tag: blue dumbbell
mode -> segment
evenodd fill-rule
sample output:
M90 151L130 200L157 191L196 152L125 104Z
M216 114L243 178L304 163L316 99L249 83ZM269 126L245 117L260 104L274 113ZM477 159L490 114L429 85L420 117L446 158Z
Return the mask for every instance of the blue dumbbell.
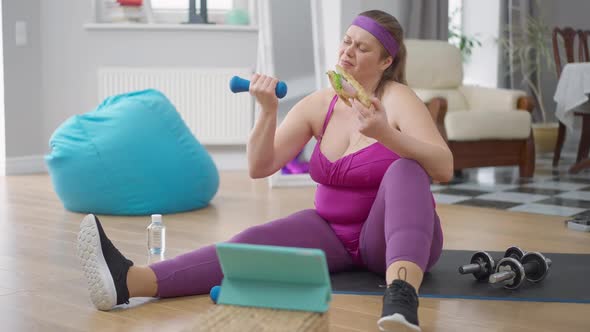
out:
M217 299L218 299L221 288L218 284L217 286L212 287L210 291L210 297L214 303L217 303Z
M234 75L230 81L230 90L235 93L241 92L245 92L249 91L250 81ZM282 98L286 96L287 92L287 86L285 82L279 81L276 86L275 93L278 98Z

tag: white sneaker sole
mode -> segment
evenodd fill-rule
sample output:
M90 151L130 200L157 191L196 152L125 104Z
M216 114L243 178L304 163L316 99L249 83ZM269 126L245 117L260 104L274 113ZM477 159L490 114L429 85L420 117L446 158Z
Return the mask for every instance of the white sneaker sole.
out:
M381 331L398 332L396 331L403 332L420 332L421 328L418 326L411 323L407 321L403 315L397 313L392 315L383 317L378 320L378 326Z
M107 311L112 309L116 305L117 297L115 285L103 255L97 224L93 215L87 215L81 223L77 244L77 253L80 260L85 278L86 278L91 300L95 307L100 310Z

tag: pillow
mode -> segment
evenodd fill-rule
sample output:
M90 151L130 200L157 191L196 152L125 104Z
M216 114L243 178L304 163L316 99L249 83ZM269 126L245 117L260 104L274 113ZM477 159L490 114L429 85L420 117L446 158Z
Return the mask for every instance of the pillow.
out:
M169 100L159 91L151 89L112 96L104 100L94 111L69 118L55 131L50 139L51 152L45 158L55 191L66 209L74 212L118 215L134 215L163 214L187 211L206 207L219 188L219 174L211 156L193 135Z

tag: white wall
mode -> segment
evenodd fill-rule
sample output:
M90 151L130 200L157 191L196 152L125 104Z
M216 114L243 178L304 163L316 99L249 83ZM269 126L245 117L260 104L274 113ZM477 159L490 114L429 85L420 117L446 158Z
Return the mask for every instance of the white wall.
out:
M14 170L43 171L43 155L49 152L48 141L54 130L64 121L71 116L91 111L99 102L97 95L97 69L102 66L120 65L131 66L185 66L256 67L257 31L208 31L191 29L121 30L86 29L84 25L91 22L91 1L57 0L46 1L34 0L4 1L3 21L6 106L5 114L7 166L13 165ZM215 160L229 160L232 167L246 167L244 147L209 148ZM16 47L14 41L15 20L25 20L29 28L29 44L25 47Z
M314 48L312 30L311 0L285 1L271 1L270 6L274 68L276 76L288 84L288 95L279 102L279 123L284 118L290 109L304 97L314 92L316 88L314 58ZM304 155L308 157L313 146L314 140L307 145Z
M471 0L463 0L463 8L462 21L463 31L466 35L475 36L483 45L475 48L470 58L464 65L464 83L488 87L498 87L498 68L500 55L497 41L500 31L500 0L475 1Z
M322 74L333 68L337 62L337 53L342 36L341 21L342 9L341 0L318 0L320 5L320 13L319 22L322 26L322 35L320 39L322 50L320 54L323 55L322 66L319 70ZM328 82L324 74L322 76L322 87L328 87Z
M257 32L247 32L186 30L84 30L84 23L88 23L90 12L90 1L53 0L42 2L41 11L42 24L43 74L43 85L42 96L44 111L47 116L44 125L44 141L48 140L51 134L59 124L72 115L90 111L97 105L97 69L102 66L130 65L137 66L256 67ZM63 20L64 9L70 12L68 20Z
M48 141L55 129L69 117L93 110L99 102L97 95L97 69L102 66L183 66L256 67L258 32L208 31L189 29L165 30L86 29L84 25L92 22L92 12L91 1L58 0L45 1L37 0L3 1L6 8L4 12L4 44L6 91L7 163L20 170L44 170L43 155L49 152ZM289 108L309 86L310 92L315 87L313 77L314 73L310 5L308 1L272 2L273 30L275 45L276 74L289 83L289 96L295 99L284 102L282 108ZM221 168L246 168L245 149L242 145L221 147L207 147ZM18 49L14 44L14 24L17 19L26 20L29 25L29 46Z
M275 76L287 83L288 89L288 95L279 102L279 118L284 117L291 107L301 99L315 90L315 69L314 65L311 11L311 0L299 0L297 1L270 1L269 5L272 34L272 48Z
M2 6L4 73L4 99L5 111L4 118L5 124L6 146L5 150L7 158L16 157L26 157L40 154L44 149L43 139L44 135L43 129L44 115L41 98L42 74L41 67L40 0L26 0L12 1L4 0ZM15 27L17 21L24 21L27 25L27 44L23 46L16 46Z
M4 35L0 34L0 176L5 175L5 167L6 151L5 138L6 140L5 131L5 109L4 86L4 69L3 36ZM0 0L0 27L2 27L2 11L2 3Z
M271 14L273 45L275 68L275 73L278 77L287 78L298 78L313 75L313 50L310 0L300 0L296 1L271 1Z

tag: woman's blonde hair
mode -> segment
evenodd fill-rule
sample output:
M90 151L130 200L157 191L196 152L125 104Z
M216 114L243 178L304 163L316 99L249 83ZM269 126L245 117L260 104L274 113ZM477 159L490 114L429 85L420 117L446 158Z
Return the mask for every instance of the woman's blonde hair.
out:
M407 84L405 73L405 69L407 53L403 37L403 29L398 20L393 16L381 10L370 10L362 13L359 15L368 17L375 21L388 31L394 38L400 47L394 56L392 64L383 72L381 79L377 87L376 92L377 96L381 96L384 88L388 81L393 81L398 82L403 84ZM382 47L381 55L383 60L390 55L384 47Z

